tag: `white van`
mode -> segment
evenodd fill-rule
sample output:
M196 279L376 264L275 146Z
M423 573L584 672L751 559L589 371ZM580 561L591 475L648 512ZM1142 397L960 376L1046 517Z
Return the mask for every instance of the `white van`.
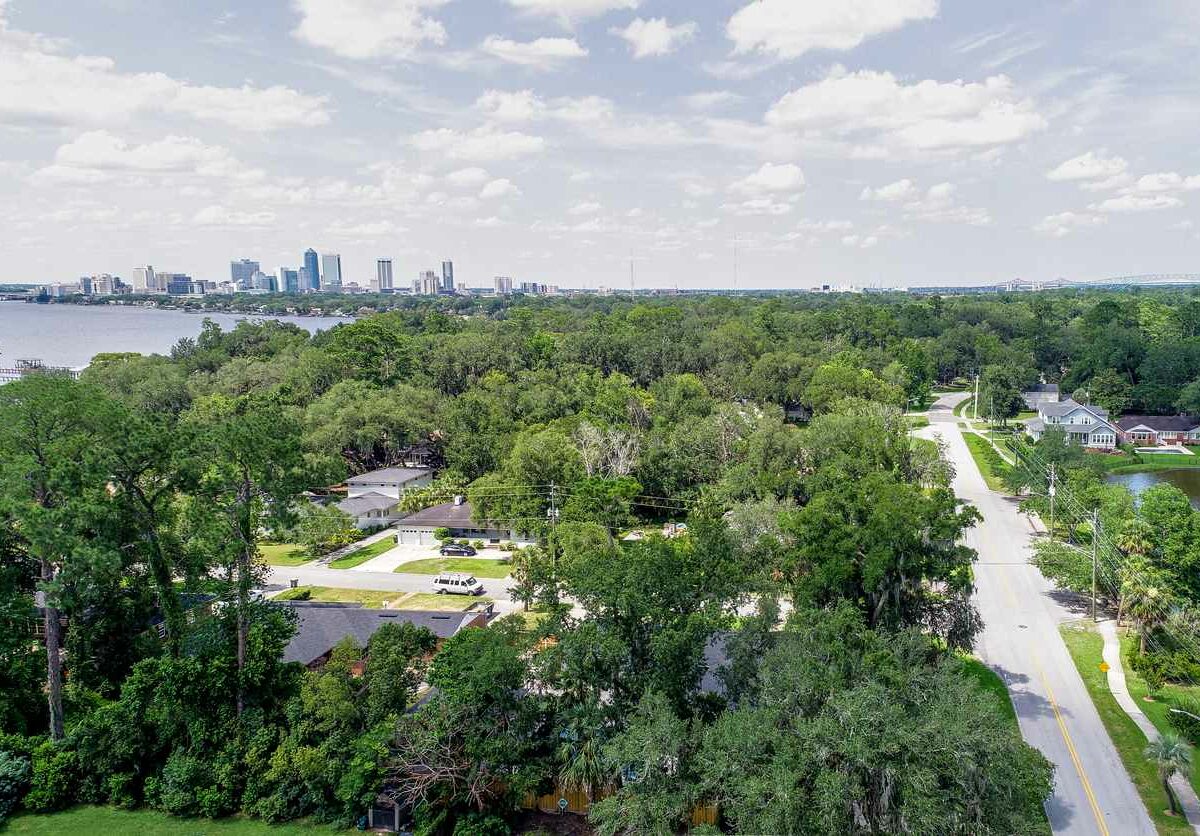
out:
M473 575L462 573L443 573L435 577L433 581L433 588L439 594L455 594L480 595L485 591L483 586Z

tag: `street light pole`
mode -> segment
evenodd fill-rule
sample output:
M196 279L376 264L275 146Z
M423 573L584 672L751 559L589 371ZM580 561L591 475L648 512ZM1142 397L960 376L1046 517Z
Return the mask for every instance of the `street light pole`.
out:
M1091 590L1092 600L1091 605L1093 622L1097 622L1097 607L1096 603L1097 589L1097 567L1099 528L1098 509L1093 511L1092 550L1092 567Z
M1054 517L1056 486L1056 476L1055 463L1050 463L1049 486L1048 492L1049 500L1049 513L1050 523L1049 532L1050 540L1053 541L1054 535L1055 515Z
M972 402L973 410L972 420L978 420L978 414L979 385L980 377L978 371L975 377L975 390L973 400Z

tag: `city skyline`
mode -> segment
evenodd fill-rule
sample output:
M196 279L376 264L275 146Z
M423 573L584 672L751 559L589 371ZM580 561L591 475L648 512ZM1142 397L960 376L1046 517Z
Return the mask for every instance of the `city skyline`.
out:
M1052 7L1023 0L992 9L927 0L864 0L835 18L812 6L769 0L711 8L670 0L490 0L469 4L436 0L281 0L252 7L179 8L151 0L0 0L0 194L6 196L0 219L11 236L4 281L42 283L102 272L126 276L135 264L185 265L196 278L225 276L233 252L295 269L297 237L343 259L342 281L370 285L380 253L391 253L399 287L454 252L457 284L486 288L497 275L578 288L627 287L631 259L639 286L684 288L949 285L1195 271L1200 160L1192 135L1200 100L1194 41L1200 33L1200 11L1181 0L1152 0L1135 8L1082 0Z

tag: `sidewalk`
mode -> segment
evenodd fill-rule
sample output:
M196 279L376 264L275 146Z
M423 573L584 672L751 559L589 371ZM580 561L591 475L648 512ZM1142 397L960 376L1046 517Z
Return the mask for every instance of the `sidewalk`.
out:
M1103 620L1096 626L1104 641L1103 658L1109 667L1107 674L1109 688L1118 704L1142 731L1150 742L1157 739L1159 732L1128 692L1121 656L1116 624L1111 620ZM1170 781L1171 787L1194 831L1200 834L1200 802L1189 780L1177 773Z

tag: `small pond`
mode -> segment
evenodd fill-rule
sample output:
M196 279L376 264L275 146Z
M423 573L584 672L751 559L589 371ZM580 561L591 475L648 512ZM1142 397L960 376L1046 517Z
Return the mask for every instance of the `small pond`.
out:
M1164 482L1174 485L1187 494L1193 506L1200 509L1200 468L1180 468L1147 472L1110 475L1107 480L1110 483L1123 485L1129 488L1136 496L1151 486Z

